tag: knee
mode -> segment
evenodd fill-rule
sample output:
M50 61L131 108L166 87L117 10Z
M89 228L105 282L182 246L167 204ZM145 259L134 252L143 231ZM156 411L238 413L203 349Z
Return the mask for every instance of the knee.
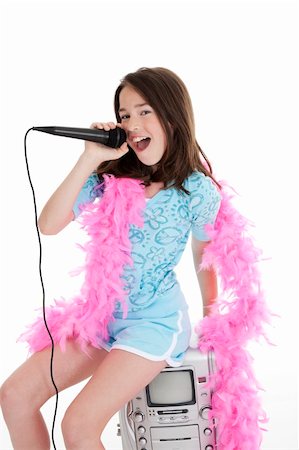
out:
M104 427L101 427L100 421L95 418L87 417L74 407L70 406L66 412L62 421L61 426L63 436L65 444L68 449L95 448L100 444L100 438Z
M8 378L3 384L0 389L0 402L2 410L4 415L8 414L10 412L12 413L18 410L22 409L22 405L26 402L24 398L24 390L19 387L18 383L15 382L13 378Z
M83 434L86 435L86 427L85 429L83 418L78 414L70 407L69 407L64 416L61 425L62 432L65 444L67 448L72 449L78 447L83 438Z
M12 374L3 384L0 389L0 402L2 410L5 416L13 416L19 418L32 412L38 411L44 402L41 395L41 390L32 380Z

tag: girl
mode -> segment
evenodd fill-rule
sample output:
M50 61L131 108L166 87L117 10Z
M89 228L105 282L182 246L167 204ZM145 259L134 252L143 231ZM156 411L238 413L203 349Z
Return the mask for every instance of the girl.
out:
M203 250L208 240L204 225L214 223L220 204L220 194L211 173L211 166L196 141L194 120L191 101L185 86L176 74L164 68L143 68L126 76L116 90L114 102L117 123L94 122L91 127L109 130L119 126L125 130L128 140L116 150L97 143L85 142L85 149L73 169L47 202L39 218L39 228L43 234L57 234L78 215L92 238L86 246L87 257L85 282L80 296L67 303L59 302L47 311L47 321L55 342L54 363L54 378L59 392L91 376L85 386L66 411L62 424L62 431L67 449L96 450L104 448L99 437L110 418L166 366L178 366L182 364L189 342L191 330L187 305L175 275L174 270L184 250L190 231L195 268L199 266ZM55 393L49 374L50 340L40 318L25 336L34 354L6 380L1 391L2 408L14 449L46 450L50 446L48 433L40 411L41 406ZM202 296L205 316L217 295L217 283L213 269L197 273Z

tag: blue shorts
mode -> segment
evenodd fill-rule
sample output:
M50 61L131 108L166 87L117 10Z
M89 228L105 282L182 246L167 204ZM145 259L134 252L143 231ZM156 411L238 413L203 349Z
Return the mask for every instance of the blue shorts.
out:
M187 309L177 311L165 317L153 318L132 318L132 314L127 319L117 318L112 322L108 326L109 337L108 341L99 340L99 345L103 348L108 351L112 349L122 349L139 355L145 358L155 361L165 360L169 366L176 367L182 365L184 359L185 353L189 346L191 334L191 325Z

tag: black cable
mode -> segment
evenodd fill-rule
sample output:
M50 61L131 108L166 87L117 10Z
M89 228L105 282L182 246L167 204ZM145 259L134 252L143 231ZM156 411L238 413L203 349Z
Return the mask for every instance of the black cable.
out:
M27 173L32 192L33 197L35 220L35 224L38 238L39 246L39 272L42 289L43 295L43 299L42 303L44 323L48 333L51 340L51 349L50 370L50 374L51 378L56 394L56 399L55 408L52 425L52 430L51 434L54 450L56 450L56 447L54 437L55 422L57 413L58 405L58 390L54 380L53 371L54 347L54 341L48 326L46 318L45 303L45 292L43 280L41 267L42 257L42 248L39 229L38 226L37 210L35 193L31 179L28 162L27 154L26 141L28 133L34 128L28 129L25 135L24 142L25 158Z

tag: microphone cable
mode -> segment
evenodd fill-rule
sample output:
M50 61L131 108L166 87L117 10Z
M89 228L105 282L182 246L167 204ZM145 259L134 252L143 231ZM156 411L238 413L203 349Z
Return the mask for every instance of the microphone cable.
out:
M47 323L46 316L45 295L45 291L42 273L42 248L40 234L38 226L37 210L35 193L31 179L28 161L27 154L26 140L29 132L35 128L33 127L28 129L25 135L24 140L24 145L25 159L28 178L32 192L34 206L35 224L39 245L39 273L43 296L42 304L43 314L43 320L51 341L51 349L50 370L50 374L51 380L55 390L56 394L55 408L53 417L51 434L52 442L54 450L56 450L56 448L54 436L55 424L58 406L58 399L59 395L57 387L55 383L53 372L54 348L54 341Z

